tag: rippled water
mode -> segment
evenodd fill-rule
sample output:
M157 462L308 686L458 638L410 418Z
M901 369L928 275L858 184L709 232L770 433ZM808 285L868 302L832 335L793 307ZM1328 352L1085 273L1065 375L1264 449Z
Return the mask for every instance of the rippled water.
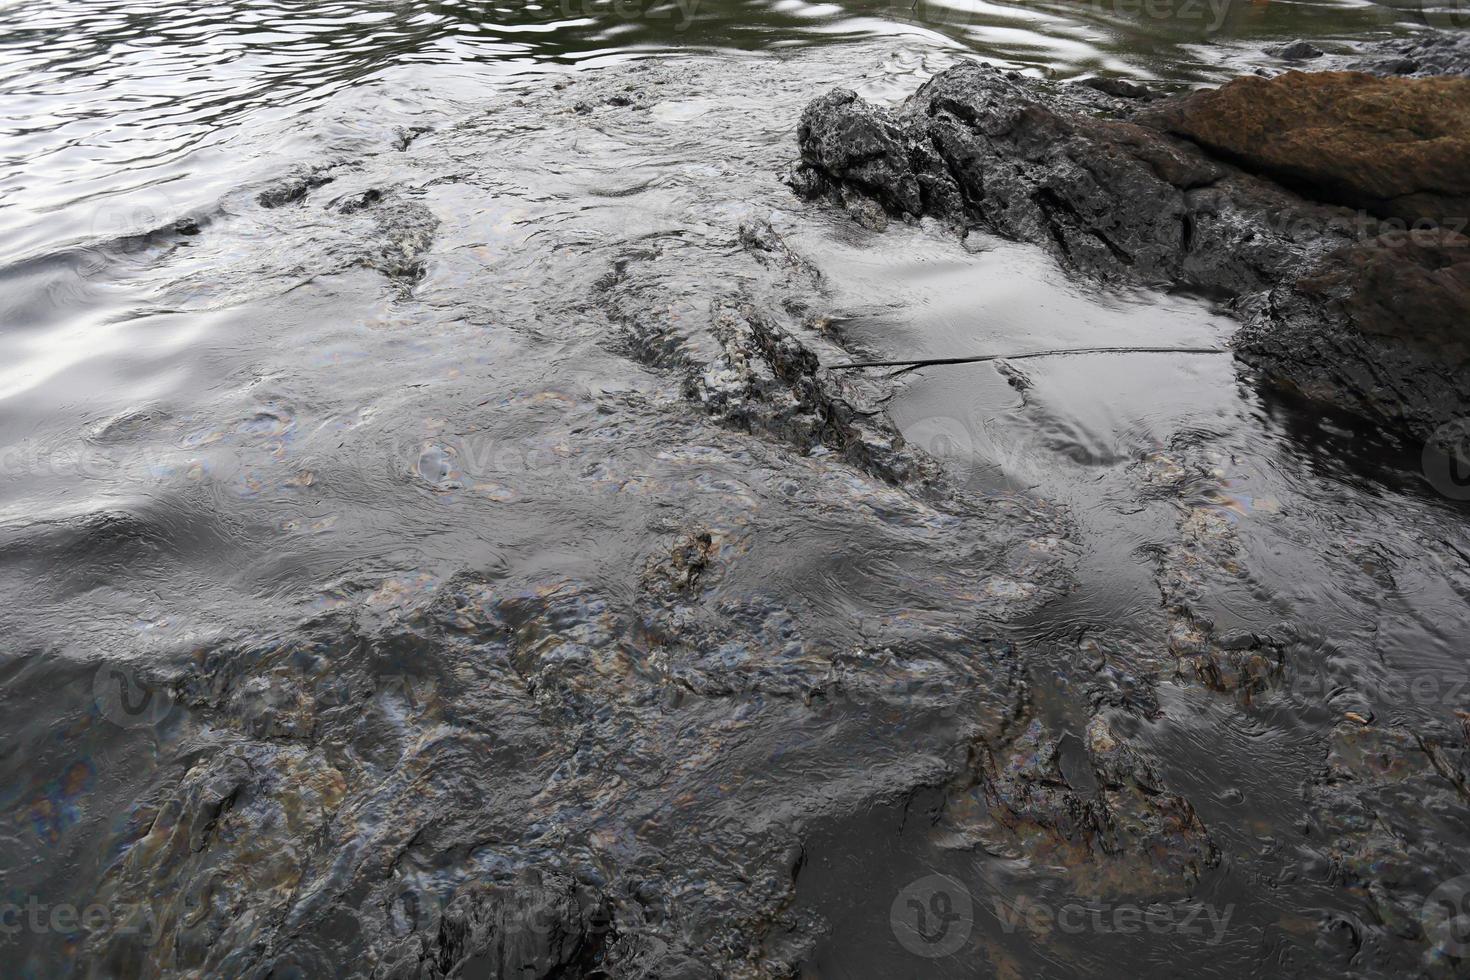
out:
M472 97L494 78L590 68L629 58L667 56L698 50L769 54L877 38L922 48L982 51L994 60L1068 78L1100 71L1162 79L1209 79L1226 74L1234 56L1272 38L1352 36L1415 21L1451 25L1455 15L1425 2L1404 11L1369 3L1240 2L1236 0L1154 0L1145 13L1141 0L1058 0L1042 3L904 2L862 4L732 3L721 0L550 0L544 3L402 3L261 3L216 5L161 2L8 3L0 13L0 84L5 170L0 188L6 206L0 236L6 254L30 257L91 235L129 231L140 212L214 201L232 174L264 157L307 152L321 140L351 138L355 123L339 119L330 131L304 122L310 111L356 91L379 125L459 95ZM103 206L104 200L148 186L161 200Z
M520 847L558 821L609 870L651 846L684 855L701 880L723 866L726 824L754 852L761 811L811 809L792 914L823 922L799 960L809 976L1317 973L1340 961L1309 923L1363 912L1286 845L1332 726L1346 709L1413 723L1444 719L1459 702L1470 546L1456 489L1425 480L1415 447L1259 394L1227 356L1147 355L936 367L905 376L884 406L906 438L932 453L978 508L961 513L918 501L838 458L709 421L660 361L630 351L625 322L650 314L694 325L721 294L821 315L848 350L893 358L1090 346L1223 344L1234 324L1198 300L1077 284L1034 249L923 225L870 232L824 206L799 203L780 182L804 102L838 83L892 101L964 55L1060 79L1111 73L1169 84L1217 80L1266 61L1262 45L1303 35L1325 43L1453 22L1453 9L1349 2L1161 2L1151 14L1121 0L843 4L553 0L538 4L22 2L0 7L0 594L4 595L3 891L81 905L127 876L128 847L183 773L225 743L289 744L292 714L223 689L123 711L98 664L149 679L225 675L212 649L291 649L312 617L342 615L365 632L427 621L424 661L447 663L476 588L513 629L564 630L584 652L629 624L619 661L582 660L565 697L609 700L536 750L532 723L501 706L508 770L531 773L526 797L432 803L423 822ZM993 641L1017 659L1038 725L1080 733L1090 706L1152 702L1128 735L1198 812L1225 856L1194 896L1236 911L1226 942L1130 944L1092 934L1031 941L984 915L960 955L916 960L888 923L908 884L937 869L988 895L1054 897L1052 871L914 828L954 716L803 714L844 650L930 650L988 712L1001 675L954 669ZM1217 630L1299 625L1291 682L1248 705L1169 676L1160 567L1228 536L1235 565L1197 570ZM645 573L691 527L709 531L719 573L701 610L637 621L650 602ZM13 933L19 976L108 975L73 929ZM740 250L740 225L768 220L822 275L802 296ZM575 774L548 761L560 749L602 741L607 787L555 796ZM677 782L695 838L619 822ZM696 718L659 730L633 677L694 692ZM671 776L747 713L769 741ZM474 706L499 696L473 686L434 721L446 742L484 731ZM363 813L336 855L382 848L385 817ZM698 628L687 664L668 667L657 636ZM472 824L498 804L534 823L523 833ZM730 716L700 702L722 683L753 698ZM1432 678L1437 695L1395 697L1404 677ZM407 708L391 731L428 745ZM338 760L349 798L372 780ZM435 857L445 889L470 873ZM439 684L482 668L454 659ZM304 858L292 882L327 873ZM822 812L804 793L853 805Z

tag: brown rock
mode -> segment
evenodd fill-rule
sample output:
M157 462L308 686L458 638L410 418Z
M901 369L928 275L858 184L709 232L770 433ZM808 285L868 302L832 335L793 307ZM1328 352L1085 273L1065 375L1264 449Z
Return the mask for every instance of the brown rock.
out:
M1450 221L1470 214L1470 79L1450 77L1424 78L1382 78L1355 71L1289 72L1271 79L1244 75L1217 89L1200 92L1148 111L1140 121L1187 138L1253 172L1275 179L1312 198L1364 209L1381 217Z

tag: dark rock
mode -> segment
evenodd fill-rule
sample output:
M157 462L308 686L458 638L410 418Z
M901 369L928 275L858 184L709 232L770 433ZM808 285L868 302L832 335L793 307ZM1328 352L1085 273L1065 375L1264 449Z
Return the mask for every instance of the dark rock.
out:
M1309 42L1299 39L1284 45L1275 46L1266 49L1266 54L1285 60L1297 61L1315 59L1323 56L1324 52L1319 48Z
M1215 629L1207 597L1225 592L1242 579L1244 554L1235 525L1215 507L1200 505L1190 497L1219 481L1212 461L1197 455L1162 451L1143 458L1140 472L1153 495L1174 499L1178 508L1178 540L1155 552L1158 585L1169 628L1166 644L1176 678L1192 678L1207 688L1249 703L1281 676L1284 660L1283 647L1244 629ZM1166 669L1166 664L1158 661L1156 669Z
M324 169L318 169L306 173L293 175L286 178L260 192L257 196L257 203L266 208L276 208L302 201L311 190L326 185L336 178Z
M434 948L428 951L446 975L542 978L582 973L597 960L608 933L608 913L604 901L562 874L510 887L478 886L459 896L445 909Z
M791 179L798 192L823 193L842 204L870 198L898 216L935 215L962 226L978 225L1007 237L1044 245L1077 270L1103 280L1127 279L1234 296L1270 286L1285 270L1297 266L1338 215L1312 207L1203 154L1197 148L1128 121L1091 118L1066 93L967 63L935 77L898 111L872 107L847 91L833 91L809 104L798 130L803 162ZM1273 225L1284 233L1261 235L1261 227Z
M1420 70L1420 64L1413 59L1405 57L1387 59L1374 63L1372 68L1364 68L1375 74L1411 76Z
M739 229L741 244L756 260L769 267L775 267L804 277L814 282L820 279L820 271L803 257L792 250L781 236L776 232L767 220L742 222Z
M1392 39L1370 46L1366 57L1347 65L1352 69L1384 75L1402 75L1418 77L1449 75L1470 76L1470 33L1457 32L1432 32L1405 39Z
M706 576L715 560L719 545L710 530L690 530L678 538L667 555L660 555L649 562L643 577L643 586L646 592L670 596L692 595L698 592L701 582Z
M1470 374L1470 240L1449 230L1422 228L1389 232L1333 252L1301 276L1272 289L1262 310L1238 333L1233 344L1242 359L1307 396L1324 399L1364 414L1391 418L1424 435L1465 411L1466 382Z
M1250 171L1278 180L1316 199L1367 210L1381 217L1442 220L1470 212L1470 78L1385 79L1357 72L1289 72L1268 80L1245 75L1217 89L1199 92L1149 110L1145 122L1184 137Z
M1066 868L1078 893L1104 894L1115 880L1154 880L1154 888L1187 890L1207 870L1219 864L1219 849L1187 799L1165 790L1159 773L1128 741L1116 733L1101 714L1090 719L1084 735L1052 738L1040 723L1033 721L1008 745L983 748L978 759L977 786L954 804L950 816L960 834L994 854Z
M351 214L368 208L380 202L383 198L383 192L377 188L370 188L357 194L349 195L332 203L340 213Z
M1117 97L1132 99L1147 98L1152 95L1151 91L1145 86L1127 79L1112 77L1095 77L1082 80L1079 84Z
M1467 853L1456 834L1463 828L1470 760L1465 735L1454 726L1434 725L1414 730L1401 727L1381 728L1344 720L1332 733L1323 774L1307 787L1308 827L1322 852L1321 863L1360 906L1358 947L1382 964L1385 975L1463 976L1463 946L1457 942L1457 911L1450 911L1450 899L1461 894Z
M898 109L872 107L847 90L832 91L809 104L799 126L801 161L788 180L799 194L825 197L862 214L875 207L907 219L930 215L1043 246L1066 265L1092 278L1191 290L1222 299L1248 327L1239 340L1241 357L1273 379L1341 407L1403 424L1419 437L1470 410L1470 383L1464 368L1464 291L1458 235L1448 232L1426 245L1390 248L1378 235L1422 234L1427 226L1312 202L1166 131L1185 130L1207 144L1212 137L1276 172L1300 161L1298 176L1340 199L1367 200L1396 212L1437 214L1453 226L1470 205L1470 168L1464 167L1470 87L1458 80L1385 81L1350 72L1236 80L1227 90L1152 103L1129 119L1097 119L1076 92L965 63L936 76ZM1222 97L1243 126L1258 126L1253 147L1204 111ZM1291 134L1292 108L1318 120L1327 145L1342 149L1338 162L1313 145L1310 129ZM1401 116L1440 138L1392 140L1398 104L1415 107ZM1376 133L1388 165L1359 146ZM1243 98L1254 92L1269 93L1277 108L1265 109ZM1372 273L1353 280L1345 271L1350 266Z
M378 241L368 252L364 263L392 278L410 284L415 283L423 277L425 270L421 257L429 249L439 225L438 218L422 203L410 200L390 203L374 209L376 229Z
M768 434L806 453L836 451L863 471L890 483L928 484L939 474L930 459L907 448L898 432L863 408L859 381L823 369L815 346L821 339L804 328L800 338L743 295L725 296L712 301L706 331L691 337L682 322L647 310L639 284L646 262L629 257L599 283L599 296L611 316L625 328L628 353L650 366L673 369L684 375L684 395L723 425L743 431ZM760 265L787 278L795 290L811 290L820 279L814 267L791 249L766 222L742 224L739 242ZM829 345L822 350L839 353Z
M187 239L199 236L214 220L213 214L195 214L183 216L148 230L101 240L94 244L84 267L88 269L99 268L113 260L136 261L166 254L174 249L187 245Z
M432 131L432 127L423 124L400 128L393 142L394 150L405 151L421 136Z

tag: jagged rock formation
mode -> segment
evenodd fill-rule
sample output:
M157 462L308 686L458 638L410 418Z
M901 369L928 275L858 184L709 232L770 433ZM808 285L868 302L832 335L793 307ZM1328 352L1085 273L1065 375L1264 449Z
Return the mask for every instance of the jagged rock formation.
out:
M1445 115L1429 138L1404 150L1403 172L1359 171L1354 200L1397 203L1387 213L1433 214L1433 228L1337 207L1342 187L1312 201L1270 179L1282 169L1270 147L1227 161L1167 131L1182 130L1232 147L1228 107L1260 88L1285 92L1281 108L1308 102L1320 118L1341 112L1333 138L1346 140L1369 115L1382 121L1381 81L1365 74L1287 75L1274 81L1239 81L1239 96L1228 91L1146 103L1053 86L969 62L938 75L895 111L877 107L842 89L809 104L798 129L801 160L788 179L800 194L832 198L871 222L877 212L909 218L927 214L1046 247L1065 264L1090 277L1196 291L1223 299L1247 325L1236 350L1271 380L1349 410L1392 421L1421 437L1470 410L1468 248L1451 209L1467 188L1463 156L1450 153L1418 179L1407 162L1457 145L1467 117L1470 87L1457 80L1396 80L1392 91L1419 92L1424 113ZM1360 100L1317 100L1326 86L1359 93ZM1338 164L1319 162L1307 175Z

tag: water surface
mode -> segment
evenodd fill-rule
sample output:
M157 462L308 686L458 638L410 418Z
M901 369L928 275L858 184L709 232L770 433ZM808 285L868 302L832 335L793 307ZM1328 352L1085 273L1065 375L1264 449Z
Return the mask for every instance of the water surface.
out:
M779 307L771 275L740 252L740 225L768 220L823 276L805 297L851 351L883 357L943 356L1085 346L1223 346L1234 323L1199 300L1080 284L1035 249L924 224L873 231L782 186L802 105L835 84L891 102L963 56L1065 80L1110 73L1166 85L1202 84L1270 61L1261 47L1300 36L1342 42L1446 23L1452 11L1350 2L1134 6L1109 2L730 3L707 0L605 4L26 2L0 8L0 461L0 568L5 646L4 891L84 906L120 875L144 814L223 739L286 751L286 707L163 693L223 648L289 648L315 617L341 615L365 631L427 621L425 646L396 669L460 663L446 597L485 591L506 623L551 623L589 651L565 689L609 701L589 719L627 718L621 733L555 729L556 697L535 701L551 748L533 749L531 716L475 717L476 685L430 724L400 704L394 730L408 744L503 733L499 773L525 768L533 833L505 834L505 854L418 865L426 893L547 856L535 845L549 822L608 869L649 847L684 853L699 876L741 850L711 830L730 819L755 853L757 815L818 796L861 802L801 825L805 866L789 907L815 937L795 958L808 976L1033 975L1320 972L1346 956L1317 939L1317 923L1368 913L1289 843L1332 730L1347 709L1412 725L1446 720L1458 706L1467 573L1464 505L1423 478L1416 447L1259 393L1228 356L1145 355L938 367L906 375L885 408L906 439L931 453L984 516L961 520L830 457L716 423L690 406L677 377L628 351L616 303L698 324L713 297L737 294ZM1057 869L950 842L909 815L929 804L911 795L954 743L954 703L934 715L811 696L841 658L888 647L909 670L926 650L970 711L1017 683L1040 725L1078 737L1096 707L1148 701L1127 735L1194 806L1223 853L1189 898L1235 912L1223 942L1017 933L992 900L1059 900L1075 882ZM1230 540L1239 574L1201 571L1214 627L1266 633L1283 620L1298 624L1290 674L1247 705L1173 675L1159 569L1202 528ZM889 925L902 890L935 870L962 882L979 909L968 945L939 959L916 957ZM721 571L701 609L679 624L633 623L651 603L644 571L691 527L712 532ZM629 827L651 798L732 720L717 699L733 697L779 750L726 748L683 786L693 841ZM78 930L13 934L24 976L100 975ZM430 795L425 828L495 807ZM601 786L573 792L585 745L606 744ZM353 842L371 852L393 821L360 815ZM679 660L648 637L704 629ZM975 667L993 645L1015 676ZM250 722L225 734L216 709Z

